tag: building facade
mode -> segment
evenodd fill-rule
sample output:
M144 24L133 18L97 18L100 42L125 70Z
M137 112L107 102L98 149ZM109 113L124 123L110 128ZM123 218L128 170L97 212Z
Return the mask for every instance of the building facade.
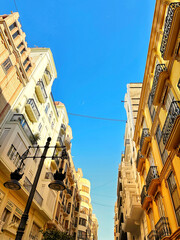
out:
M179 36L180 24L180 1L163 1L157 0L156 3L153 21L148 52L144 77L137 118L134 135L134 140L138 151L137 162L137 170L140 174L142 190L141 191L141 205L146 215L148 227L148 239L180 239L180 175L179 171L180 167L180 108L179 102L180 98L180 40Z
M147 225L145 216L141 207L140 198L140 193L141 185L139 176L136 170L136 159L137 155L134 141L133 140L134 132L136 121L139 103L142 85L141 83L131 83L127 85L127 92L125 96L125 106L127 117L124 140L125 150L122 154L121 158L121 162L119 165L118 173L117 194L117 201L115 207L115 240L125 239L124 240L128 239L132 240L139 239L144 239L147 235Z
M33 64L30 57L30 50L27 46L25 39L25 33L22 31L21 26L18 20L20 14L16 13L5 15L1 15L0 18L0 104L0 125L6 115L23 88L29 81L29 77L33 70Z
M30 210L28 221L23 238L31 240L35 239L40 240L42 237L40 230L54 227L61 231L66 232L78 239L78 234L79 218L81 202L79 175L75 168L71 154L71 149L72 131L70 126L66 109L64 104L60 102L54 102L53 96L51 91L53 82L57 75L56 69L51 50L47 48L41 48L27 49L27 45L25 42L25 35L20 29L20 24L18 21L19 13L14 13L10 15L4 15L0 17L1 36L7 35L2 42L1 50L7 47L5 42L8 41L10 52L5 49L5 57L2 53L2 62L8 57L7 69L2 63L0 72L7 70L2 82L6 81L7 85L5 90L9 91L8 95L1 84L1 99L5 99L2 105L0 128L0 239L5 240L11 240L15 239L16 234L35 176L43 149L36 146L44 146L48 137L51 137L50 147L49 149L42 170ZM61 167L65 176L64 183L67 189L58 193L48 187L49 183L54 180L53 174ZM6 189L3 184L10 179L10 174L18 168L21 168L22 177L19 181L21 189L17 191ZM21 162L22 156L28 150L28 158ZM92 206L89 211L91 218L88 223L89 224L92 217ZM88 231L92 227L88 225ZM62 158L64 152L66 157ZM11 71L14 73L10 77Z

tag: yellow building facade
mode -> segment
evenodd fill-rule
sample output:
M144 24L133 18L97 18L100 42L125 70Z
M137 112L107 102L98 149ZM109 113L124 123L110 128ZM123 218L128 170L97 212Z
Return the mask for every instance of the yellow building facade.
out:
M146 214L148 229L148 240L158 239L180 239L180 145L180 1L164 1L157 0L156 2L148 52L140 101L134 135L134 140L138 151L137 162L137 169L141 178L141 204Z
M26 34L22 31L21 26L18 20L19 16L17 12L8 15L6 14L0 16L0 104L0 124L4 119L14 102L20 93L23 87L27 84L29 80L29 76L30 76L34 67L30 57L30 50L27 46L25 39Z

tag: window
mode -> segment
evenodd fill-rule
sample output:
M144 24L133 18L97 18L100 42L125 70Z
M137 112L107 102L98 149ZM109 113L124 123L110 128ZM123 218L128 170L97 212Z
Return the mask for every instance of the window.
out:
M6 75L7 73L11 67L12 65L12 64L9 57L1 64L3 65L1 65L5 73Z
M180 197L178 192L177 187L173 173L172 171L167 180L169 187L170 192L174 207L177 220L179 227L180 225Z
M7 223L8 220L10 216L11 212L6 208L5 208L2 215L1 220L6 223Z
M156 135L155 133L157 140L158 144L161 156L161 158L164 165L168 157L168 153L166 149L165 150L165 146L163 142L162 134L159 124L156 131Z
M14 40L18 35L20 35L19 31L16 31L12 36Z
M160 218L163 217L165 217L164 205L163 204L162 197L159 193L156 198L157 202L158 209Z
M42 124L40 123L39 122L38 128L39 132L40 132L42 128Z
M151 226L151 230L154 230L155 228L154 220L153 213L152 209L150 209L149 214L149 218Z
M153 97L151 93L150 93L148 101L148 105L151 118L151 119L153 123L155 115L156 111L155 113L155 108L153 104Z
M13 215L13 217L11 221L13 223L17 223L17 225L20 221L19 217L18 217L15 215Z
M50 105L49 103L48 103L45 108L45 112L47 115Z
M25 66L29 59L27 57L26 60L23 62L23 66Z
M23 44L23 42L22 42L16 47L19 49L20 49Z
M85 196L81 196L81 200L84 202L89 204L89 198Z
M37 240L40 232L40 227L36 224L33 222L32 228L29 236L29 240Z
M89 187L85 186L82 186L82 191L89 193Z
M83 218L79 218L79 224L83 226L86 226L86 219Z
M25 48L23 48L20 53L22 55L25 50Z
M12 160L16 167L17 166L19 165L20 155L17 151L13 144L10 146L10 148L7 154L10 160Z
M172 92L170 88L167 95L167 96L165 100L165 107L168 113L171 104L174 99L173 93Z
M25 70L27 72L31 66L31 64L29 64Z
M15 22L9 26L10 31L14 29L16 26L17 28L16 22Z
M86 239L86 232L78 230L78 238L81 239Z

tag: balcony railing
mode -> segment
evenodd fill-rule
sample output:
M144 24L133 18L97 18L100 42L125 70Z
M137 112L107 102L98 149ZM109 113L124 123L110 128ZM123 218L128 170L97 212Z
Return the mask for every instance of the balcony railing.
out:
M23 185L28 192L30 193L32 186L32 184L26 176L25 179L25 180ZM35 193L34 198L39 205L41 206L43 201L43 198L42 197L36 189Z
M153 230L149 233L148 238L148 240L157 240L157 235L155 230Z
M153 179L158 179L159 177L158 171L157 170L157 166L151 166L147 175L146 180L146 190L148 191L150 185Z
M160 50L162 57L164 58L165 53L167 44L170 31L172 22L173 20L174 13L176 9L176 8L180 7L180 2L175 2L177 3L171 3L169 6L166 18L165 20L164 31L161 45Z
M156 231L159 238L160 239L164 238L166 236L170 236L171 234L170 226L169 225L168 218L164 217L161 217L160 219L155 226Z
M136 168L138 168L138 165L140 161L140 159L144 159L144 156L142 155L140 150L138 150L137 158L136 163Z
M166 145L169 137L170 136L175 122L177 118L180 114L180 101L173 101L170 106L169 111L167 116L162 130L163 144Z
M141 204L142 206L145 199L148 195L147 192L146 185L144 185L141 193Z
M26 111L30 120L33 122L39 121L38 120L40 116L40 114L37 107L35 102L34 99L30 98L32 99L28 99L26 106Z
M25 133L29 139L32 144L32 145L37 144L36 140L30 128L23 115L24 114L14 114L12 118L11 117L11 121L15 122L19 122Z
M166 64L157 64L155 69L154 80L153 78L153 83L151 91L153 97L154 97L156 90L159 78L160 73L164 71L167 71L167 69L165 65Z
M141 150L144 142L144 140L145 138L150 136L149 129L147 128L143 128L140 142L140 148Z

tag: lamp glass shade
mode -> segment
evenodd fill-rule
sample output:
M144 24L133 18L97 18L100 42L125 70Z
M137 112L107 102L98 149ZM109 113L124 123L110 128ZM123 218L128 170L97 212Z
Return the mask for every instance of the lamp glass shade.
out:
M13 190L20 190L21 189L21 185L20 184L17 180L13 179L12 179L8 181L3 184L6 188Z
M61 191L65 189L65 185L64 185L63 181L59 180L55 180L53 181L48 185L50 189L52 189L56 191Z

